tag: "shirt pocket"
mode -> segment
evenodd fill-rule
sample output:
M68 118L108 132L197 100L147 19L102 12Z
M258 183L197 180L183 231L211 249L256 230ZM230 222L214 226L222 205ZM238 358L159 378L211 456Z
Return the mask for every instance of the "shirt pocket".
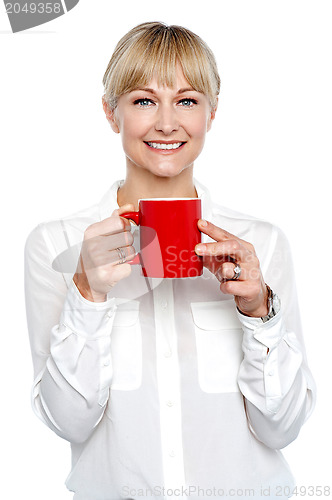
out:
M139 320L139 301L129 301L122 303L117 303L117 307L113 324L111 335L111 352L113 371L111 386L111 390L135 390L141 385L142 377L142 341L141 328Z
M233 300L226 300L224 301L202 302L191 303L191 308L195 330L198 366L198 374L199 384L202 390L208 393L222 393L239 392L237 380L239 368L243 359L242 344L243 333L240 322L237 316L235 304Z

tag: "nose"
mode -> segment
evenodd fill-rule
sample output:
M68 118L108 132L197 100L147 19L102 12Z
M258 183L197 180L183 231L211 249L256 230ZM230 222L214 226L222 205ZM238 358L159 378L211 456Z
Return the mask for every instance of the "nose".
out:
M179 124L177 114L175 109L170 105L164 106L160 105L157 112L156 119L155 128L157 131L161 131L165 135L170 135L174 131L179 130Z

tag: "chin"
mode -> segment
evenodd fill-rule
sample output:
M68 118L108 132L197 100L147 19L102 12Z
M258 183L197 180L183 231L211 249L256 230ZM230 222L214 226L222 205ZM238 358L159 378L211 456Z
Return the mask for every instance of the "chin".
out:
M180 165L176 165L178 166L167 164L169 165L155 165L149 168L150 167L145 167L150 173L158 177L162 177L169 178L175 177L182 173L183 171L189 167L189 165L182 166Z
M169 179L174 178L180 175L182 171L170 171L164 170L166 171L155 171L151 172L155 177Z

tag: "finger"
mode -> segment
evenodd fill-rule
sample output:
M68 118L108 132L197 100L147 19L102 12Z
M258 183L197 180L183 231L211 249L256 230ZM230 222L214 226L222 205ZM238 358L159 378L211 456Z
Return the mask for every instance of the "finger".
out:
M198 224L199 229L205 234L206 234L211 237L217 241L225 241L229 239L238 239L236 236L219 227L208 221L203 219L199 219Z
M215 275L220 282L228 281L233 279L235 275L235 271L234 270L236 266L236 263L225 262L220 266L219 267L215 273ZM241 273L238 279L245 279L241 268Z
M201 219L198 222L198 226L201 232L209 236L216 241L237 240L249 250L254 250L252 244L225 230L215 225L209 221Z
M107 251L114 250L115 248L128 246L133 244L134 238L130 231L124 231L117 233L113 234L103 235L99 237L97 243L99 251Z
M100 268L100 276L102 276L102 282L110 288L116 285L117 282L126 277L129 276L132 270L132 266L127 263L119 265L106 264ZM91 288L93 288L94 280L88 277L88 280Z
M111 235L106 235L96 236L92 238L85 239L82 244L81 253L84 257L84 262L105 262L105 257L107 261L109 252L117 248L129 246L133 244L133 237L132 232L124 232L118 233Z
M128 220L115 215L107 218L99 222L93 224L88 227L85 232L85 239L89 239L97 236L114 234L125 231L131 231L131 226Z
M115 266L125 262L132 260L136 254L134 247L129 246L115 248L109 251L100 252L97 254L95 254L93 260L89 260L84 262L84 266L86 270L94 269L109 265L113 265Z
M127 247L120 247L110 251L109 254L110 254L111 262L116 265L120 265L126 263L126 262L131 260L135 257L136 253L134 247L130 246L125 246Z
M234 280L229 281L221 282L220 289L223 293L228 294L246 299L256 296L259 291L261 287L259 282L246 281Z
M201 256L209 256L225 261L229 260L229 258L233 259L237 261L243 261L247 258L248 254L247 250L241 243L238 239L233 239L231 240L201 243L195 246L195 252Z
M112 286L113 286L119 281L127 277L131 274L132 270L132 266L127 263L125 263L120 265L114 266L112 268L112 280L110 284L112 288Z

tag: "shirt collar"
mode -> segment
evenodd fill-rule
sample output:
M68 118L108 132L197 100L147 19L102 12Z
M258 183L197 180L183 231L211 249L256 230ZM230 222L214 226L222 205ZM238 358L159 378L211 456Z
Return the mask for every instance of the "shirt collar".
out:
M115 182L105 194L99 203L100 219L103 220L108 217L110 217L115 209L119 208L117 201L117 192L119 188L124 184L124 180L119 180ZM212 205L210 196L209 192L206 187L199 182L194 178L194 185L197 192L198 197L202 200L202 218L209 220L211 220L212 214Z

